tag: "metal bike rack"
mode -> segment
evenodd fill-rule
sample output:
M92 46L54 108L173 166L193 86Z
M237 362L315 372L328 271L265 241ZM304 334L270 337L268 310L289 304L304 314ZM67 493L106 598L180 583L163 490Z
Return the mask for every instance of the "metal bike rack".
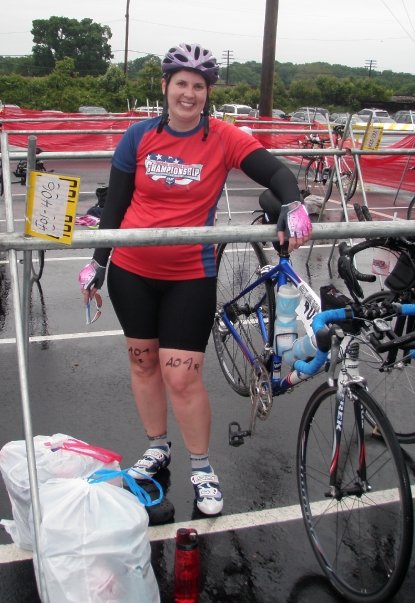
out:
M167 245L194 243L243 242L252 241L277 240L275 226L270 225L244 226L220 226L189 228L161 228L84 231L75 232L71 245L62 245L19 234L14 229L14 224L10 175L10 159L28 158L28 172L35 166L36 152L36 137L29 138L28 152L10 152L8 146L8 134L4 130L1 134L1 158L3 166L4 191L6 215L6 233L0 233L0 250L8 253L11 277L13 307L16 336L16 346L24 431L26 446L34 524L34 553L37 557L40 581L40 595L43 603L48 603L47 587L42 570L39 546L41 516L30 407L30 395L28 381L28 307L31 254L32 250L43 249L77 249L122 246ZM410 222L386 221L374 221L369 223L349 222L318 223L314 225L311 239L370 238L381 236L413 236L413 226ZM107 158L112 156L113 151L81 152L41 152L42 158ZM310 154L310 150L270 149L271 154L288 156ZM383 152L360 151L356 149L351 151L356 159L362 154L415 154L415 149L392 153L390 149ZM19 281L17 251L24 251L23 281L22 288ZM314 155L327 154L338 156L347 152L342 149L314 150Z

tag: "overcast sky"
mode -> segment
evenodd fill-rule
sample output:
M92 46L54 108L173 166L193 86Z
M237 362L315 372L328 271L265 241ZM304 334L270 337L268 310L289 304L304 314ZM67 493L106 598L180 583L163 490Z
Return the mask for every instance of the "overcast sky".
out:
M281 62L304 63L320 61L358 67L364 66L371 60L377 71L390 70L415 74L415 0L279 0L276 59ZM219 60L224 62L225 51L229 51L236 62L261 61L266 0L149 0L130 0L129 61L151 53L162 56L169 47L183 41L198 42L211 49ZM0 55L30 55L33 42L30 32L33 20L61 16L78 19L88 18L111 28L113 35L110 41L115 62L123 63L124 59L127 0L39 0L19 0L15 8L1 11L0 30Z

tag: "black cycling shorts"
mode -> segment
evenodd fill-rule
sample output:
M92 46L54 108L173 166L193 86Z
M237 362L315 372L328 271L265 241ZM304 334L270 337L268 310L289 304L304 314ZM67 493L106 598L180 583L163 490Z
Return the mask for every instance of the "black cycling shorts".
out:
M108 271L108 289L110 298L119 321L126 337L141 339L159 339L160 348L166 348L205 352L213 323L216 307L216 277L177 281L151 279L134 274L110 263Z

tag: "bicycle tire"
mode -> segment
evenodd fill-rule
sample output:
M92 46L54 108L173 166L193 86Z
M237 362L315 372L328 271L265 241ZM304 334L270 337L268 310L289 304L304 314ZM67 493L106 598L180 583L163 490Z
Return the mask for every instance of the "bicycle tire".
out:
M338 497L328 493L333 449L333 434L336 428L336 421L334 407L337 389L324 383L314 393L307 404L301 420L297 444L297 481L303 518L309 540L315 555L323 571L336 591L352 603L379 603L390 600L399 589L405 577L411 559L413 532L413 513L410 483L402 452L387 418L375 401L365 390L357 385L352 386L343 410L343 427L338 462L339 472L338 489L352 487L356 494L338 491ZM367 477L371 489L365 492L359 488L359 477L356 466L359 450L353 404L358 404L358 412L370 413L377 420L382 436L382 440L371 437L369 424L363 420Z
M415 196L414 196L411 201L408 207L407 214L407 219L410 220L415 220Z
M332 190L332 182L328 176L324 182L323 179L324 162L321 158L314 158L309 161L305 169L304 178L304 188L311 194L324 198L329 198Z
M224 303L235 297L259 277L259 268L268 263L260 244L255 241L245 243L223 243L218 246L217 255L217 312L213 326L212 332L215 349L221 369L226 379L236 393L246 397L250 395L250 382L252 367L234 338L224 324L220 317L220 313ZM244 314L235 313L232 317L233 325L247 347L255 357L260 358L264 348L264 342L260 330L257 317L252 311L253 306L260 302L266 319L271 327L268 331L269 344L272 345L274 317L275 313L275 298L273 286L269 280L264 282L242 297L238 302L238 308L244 308Z
M43 273L45 257L45 250L32 250L31 273L33 281L39 281L41 278Z
M340 177L344 195L346 201L350 200L354 195L356 191L357 187L357 174L351 170L345 171L340 171ZM335 182L336 186L339 190L339 184L336 177Z
M404 412L404 405L412 401L415 406L415 361L409 358L405 359L408 353L403 350L397 350L390 353L384 353L381 358L368 346L360 346L360 360L365 366L362 372L366 378L369 391L376 399L388 418L399 442L403 444L415 444L415 416L414 407L410 407L410 412ZM412 332L415 328L415 317L401 317L392 318L394 331L398 335ZM398 294L387 290L374 293L365 298L364 304L372 302L378 304L384 301L402 301ZM390 366L383 367L383 360L389 361ZM414 303L414 299L403 299L407 303ZM376 429L376 424L372 420L372 427Z

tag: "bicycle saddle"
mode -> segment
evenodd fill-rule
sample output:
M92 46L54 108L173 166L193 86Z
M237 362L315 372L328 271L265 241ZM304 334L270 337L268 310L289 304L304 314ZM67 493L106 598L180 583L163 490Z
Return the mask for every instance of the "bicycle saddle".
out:
M259 201L260 207L264 210L267 215L267 222L271 224L277 224L281 209L282 205L281 201L273 194L271 190L267 189L263 191L259 197Z

